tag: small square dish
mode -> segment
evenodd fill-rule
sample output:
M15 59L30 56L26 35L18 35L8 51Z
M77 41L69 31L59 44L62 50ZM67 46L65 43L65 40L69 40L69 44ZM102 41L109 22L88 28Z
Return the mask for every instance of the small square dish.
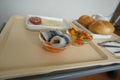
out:
M82 29L84 30L93 36L93 39L108 39L112 37L112 35L106 35L100 34L96 34L92 32L79 23L78 24L77 20L73 20L72 22L77 26Z
M59 30L68 29L69 27L69 25L66 20L62 19L63 18L58 18L48 17L36 15L28 15L26 18L26 23L27 27L26 25L27 29L34 30L47 29L55 29ZM34 21L32 24L31 20ZM31 19L32 18L34 19ZM36 20L36 18L37 18L37 19Z

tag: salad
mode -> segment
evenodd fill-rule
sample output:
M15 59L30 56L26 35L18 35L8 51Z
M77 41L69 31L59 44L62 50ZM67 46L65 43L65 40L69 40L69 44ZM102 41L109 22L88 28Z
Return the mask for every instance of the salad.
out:
M76 28L72 28L68 30L68 31L71 36L71 38L72 44L77 45L81 45L88 42L92 40L93 38L91 35L84 31L78 30L74 29Z

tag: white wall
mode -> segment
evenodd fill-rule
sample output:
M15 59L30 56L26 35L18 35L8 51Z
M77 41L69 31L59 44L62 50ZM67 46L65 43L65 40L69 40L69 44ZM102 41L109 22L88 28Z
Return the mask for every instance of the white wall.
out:
M110 16L114 11L116 7L119 2L119 0L0 0L0 25L4 22L6 22L11 15L24 15L33 14L37 15L46 16L54 17L63 18L71 20L75 19L84 14L90 15L100 13L104 15L105 16Z

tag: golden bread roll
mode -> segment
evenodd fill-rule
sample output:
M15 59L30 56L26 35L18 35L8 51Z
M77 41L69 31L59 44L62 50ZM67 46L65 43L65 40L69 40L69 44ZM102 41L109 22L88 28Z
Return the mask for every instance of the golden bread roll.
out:
M94 22L94 19L91 17L87 15L82 15L84 16L79 17L78 22L79 23L84 26L88 28L89 25L93 22Z
M90 25L89 25L88 29L94 33L99 34L112 34L113 33L115 29L113 25L108 21L99 20L94 22Z

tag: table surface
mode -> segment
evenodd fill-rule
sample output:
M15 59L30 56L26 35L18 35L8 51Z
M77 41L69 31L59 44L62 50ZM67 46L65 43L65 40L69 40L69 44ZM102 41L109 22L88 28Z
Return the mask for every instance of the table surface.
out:
M21 79L28 80L28 79L33 80L54 80L52 79L57 80L55 79L59 80L64 79L69 79L78 77L85 76L98 73L105 72L109 71L116 70L120 69L120 64L110 64L112 65L100 66L89 67L83 68L71 69L67 70L57 71L45 74L40 75L28 76L21 77L17 78L13 78L10 80L15 80L19 79L17 80ZM114 32L120 36L120 30L117 30Z
M105 72L112 71L120 69L120 64L110 64L112 65L100 66L89 67L83 68L71 69L69 70L57 71L45 74L39 75L30 76L26 76L22 77L9 79L10 80L68 80L74 78L86 76L99 73Z

